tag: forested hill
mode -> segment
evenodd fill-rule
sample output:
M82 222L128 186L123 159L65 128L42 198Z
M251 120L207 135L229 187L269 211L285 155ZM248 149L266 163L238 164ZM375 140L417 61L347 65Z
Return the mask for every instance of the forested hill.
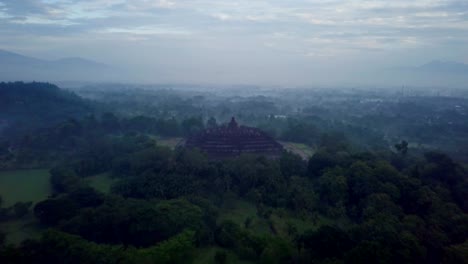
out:
M0 132L8 128L14 128L15 132L28 130L28 129L48 126L64 120L68 118L78 118L92 112L92 108L91 103L71 92L63 90L53 84L36 82L28 83L18 82L6 83L2 82L0 85Z

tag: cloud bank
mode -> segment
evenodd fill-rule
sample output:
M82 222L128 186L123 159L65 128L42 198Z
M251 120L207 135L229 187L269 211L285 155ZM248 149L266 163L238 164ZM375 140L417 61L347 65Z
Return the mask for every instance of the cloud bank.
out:
M468 63L468 0L416 0L412 1L354 0L345 1L327 0L258 1L254 0L227 1L183 0L0 0L0 48L16 51L43 58L56 58L70 56L81 56L128 68L136 80L159 82L255 83L262 84L299 85L322 83L332 79L342 82L357 82L371 77L372 70L379 68L419 65L434 59L453 60Z

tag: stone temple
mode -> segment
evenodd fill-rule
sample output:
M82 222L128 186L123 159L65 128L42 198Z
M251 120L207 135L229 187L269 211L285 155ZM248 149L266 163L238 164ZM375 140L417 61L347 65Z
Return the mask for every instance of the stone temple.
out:
M185 146L189 148L197 148L206 153L209 158L216 159L234 157L244 154L250 154L263 155L269 158L276 158L280 157L283 150L283 146L269 136L264 132L256 128L241 126L238 125L234 117L233 117L229 124L207 129L198 134L192 136L187 139Z

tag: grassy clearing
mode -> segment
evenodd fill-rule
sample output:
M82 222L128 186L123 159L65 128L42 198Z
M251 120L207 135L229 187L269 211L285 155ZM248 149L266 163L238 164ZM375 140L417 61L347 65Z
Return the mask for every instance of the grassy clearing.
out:
M230 220L240 225L243 225L246 218L251 217L257 217L257 210L254 204L243 200L239 200L231 200L225 203L221 209L220 215L219 217L219 221Z
M218 222L228 220L232 221L242 227L244 227L246 219L250 218L251 222L248 229L255 233L260 234L272 234L267 220L259 217L258 218L256 206L252 203L242 200L234 200L226 203L221 210L219 215Z
M317 214L309 214L301 216L295 214L289 211L282 209L272 209L272 214L267 218L259 217L257 214L257 210L255 204L241 199L232 199L221 208L218 223L227 220L233 221L240 226L249 230L256 234L275 235L285 238L293 238L291 231L293 228L298 233L302 233L308 230L316 230L321 226L326 225L339 224L339 220L330 219ZM251 218L251 223L246 227L244 226L247 218Z
M36 203L46 199L51 194L50 175L48 169L36 169L34 170L16 170L0 172L0 194L3 199L3 207L8 207L18 202L26 202L31 201Z
M319 216L311 217L313 216L306 216L302 218L292 215L291 213L281 214L274 213L270 218L270 220L276 231L278 236L285 237L290 237L291 233L290 232L291 226L295 229L297 233L301 234L308 230L317 230L321 226L326 225L330 225L334 222L332 220Z
M175 137L171 138L158 138L156 141L157 144L162 146L166 146L172 149L175 149L180 142L182 142L183 138Z
M89 177L87 177L86 180L90 186L94 188L96 190L106 194L110 193L111 187L116 181L115 179L111 178L109 173L103 173L101 174L96 175Z
M313 148L304 144L289 142L282 141L280 142L279 142L285 149L296 154L300 156L304 159L308 159L313 156L313 155L315 152Z
M184 138L180 137L163 137L156 135L150 134L152 135L148 135L151 139L155 140L157 145L169 147L169 148L174 149L182 142L184 141Z

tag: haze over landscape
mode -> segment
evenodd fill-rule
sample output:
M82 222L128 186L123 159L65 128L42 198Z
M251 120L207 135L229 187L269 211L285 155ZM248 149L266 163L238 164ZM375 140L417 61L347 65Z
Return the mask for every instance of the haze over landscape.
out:
M362 264L468 264L468 0L136 0L0 0L0 264L79 264Z
M374 1L359 0L347 1L322 0L296 1L265 1L141 0L132 1L118 0L78 1L60 0L0 1L0 49L43 60L51 61L72 57L78 57L108 65L114 70L105 74L67 74L60 76L51 75L54 80L83 80L83 76L92 81L121 81L161 83L251 84L288 86L335 85L372 85L399 86L403 85L460 86L467 80L468 70L468 3L462 0ZM46 78L30 66L17 75L26 80ZM2 62L4 53L0 53L0 72L5 72L7 68ZM436 68L437 72L425 70L427 65Z

